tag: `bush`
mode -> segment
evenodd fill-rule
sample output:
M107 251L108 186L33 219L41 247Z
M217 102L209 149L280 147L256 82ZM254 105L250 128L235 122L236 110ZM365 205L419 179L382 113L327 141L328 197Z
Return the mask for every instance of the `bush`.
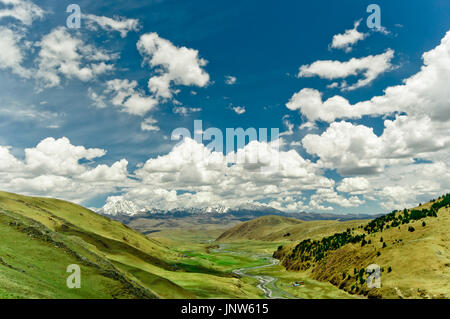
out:
M423 227L427 226L426 225L425 221L423 221L422 224Z
M408 229L409 232L414 232L415 230L415 228L411 226L409 226Z
M391 266L389 266L388 268L388 272L389 274L392 270Z

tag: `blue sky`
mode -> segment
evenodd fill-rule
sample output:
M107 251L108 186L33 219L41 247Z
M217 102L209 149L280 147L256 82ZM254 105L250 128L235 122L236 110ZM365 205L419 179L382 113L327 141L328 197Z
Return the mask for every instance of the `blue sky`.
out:
M109 195L120 195L144 207L200 206L250 201L264 203L289 211L378 212L414 204L448 191L447 174L448 119L438 115L450 105L445 88L437 89L434 100L417 93L423 109L406 98L415 89L415 83L403 89L405 98L390 96L385 103L371 105L361 114L346 113L345 107L383 95L387 88L402 85L406 79L418 74L425 87L435 82L448 87L446 61L448 50L445 35L450 29L449 1L376 1L380 8L382 31L366 27L367 7L372 1L324 1L306 2L240 1L232 5L227 1L84 1L76 1L84 15L79 29L66 28L66 7L73 2L59 1L0 0L0 28L13 40L1 42L6 51L0 59L0 157L4 163L0 180L4 190L70 199L91 207L101 207ZM279 128L284 134L280 150L286 172L261 179L251 171L227 172L212 170L199 163L191 172L187 163L167 168L164 163L180 159L169 136L175 128L185 127L192 131L194 119L202 119L204 128ZM174 52L183 47L194 54L193 67L198 72L193 75L182 68L173 73L174 80L166 88L170 97L160 98L146 83L167 65L161 64L153 67L143 62L157 53L146 53L136 45L147 34L158 34L143 45L147 50L150 43L169 43ZM124 105L127 99L114 105L113 97L119 91L107 90L108 82L117 79L137 82L132 93L155 104L142 114L132 114ZM347 45L347 49L332 46L333 37L352 29L359 20L356 30L363 39ZM77 44L74 49L79 55L75 70L70 68L67 48L55 48L57 33ZM430 68L443 78L437 79L419 73L424 65L423 54L434 49L440 55L431 59ZM117 24L100 25L98 17L137 22L122 35ZM327 120L330 113L328 106L311 102L319 93L323 102L336 95L345 100L342 105L331 104L333 116ZM103 62L113 68L85 78L79 73ZM366 70L377 73L369 83L355 89L345 89L363 78ZM59 50L59 67L51 67L55 57L43 61L45 50ZM29 10L29 16L14 16L14 8ZM391 49L393 54L371 62L366 58L382 55ZM90 55L96 52L106 53L106 59L94 60ZM153 130L142 130L144 119L150 119ZM436 145L425 142L425 132L436 138ZM90 149L104 150L102 156L91 157ZM92 92L103 99L101 107L92 100ZM49 72L59 78L59 84L49 83ZM309 76L299 76L300 66L306 66ZM316 61L338 62L318 65L316 69L311 68ZM236 79L234 84L226 84L227 75ZM438 134L429 130L427 125L440 128ZM232 107L240 107L246 111L239 115ZM294 101L293 96L304 89L300 98ZM184 145L190 149L200 150L198 145ZM117 164L123 159L127 161L126 168ZM176 110L195 111L184 115ZM385 135L388 120L393 124ZM336 72L344 75L329 79ZM201 183L193 182L197 173ZM233 189L234 184L247 186ZM292 149L297 155L286 155ZM342 87L327 87L333 83ZM342 64L353 59L353 64Z

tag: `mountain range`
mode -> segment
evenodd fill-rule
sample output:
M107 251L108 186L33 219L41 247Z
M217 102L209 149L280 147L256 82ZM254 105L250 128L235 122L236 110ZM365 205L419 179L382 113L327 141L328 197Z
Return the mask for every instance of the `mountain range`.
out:
M324 297L345 298L355 295L374 298L449 298L450 290L446 280L450 275L449 227L450 223L450 193L414 208L399 210L369 220L342 220L342 216L334 215L334 220L328 215L302 213L288 214L290 218L274 215L247 220L251 215L264 214L270 211L248 206L230 209L225 213L212 212L199 214L183 211L152 213L138 210L136 215L130 215L137 206L114 198L107 207L114 218L109 218L72 203L50 198L29 197L0 191L0 265L0 298L182 298L242 298L251 299L264 297L264 293L251 281L235 276L234 269L259 269L257 276L268 275L278 279L274 287L299 298L315 298ZM83 289L73 290L67 288L67 266L75 264L83 268ZM367 269L377 267L381 276L381 287L373 289L367 285L371 275ZM280 265L268 268L258 256L262 253L280 260ZM304 286L299 290L291 282L304 281ZM115 218L129 218L131 222L124 225ZM301 221L299 218L320 218L329 220ZM183 217L172 217L178 213Z
M132 216L139 217L150 215L167 215L200 214L222 214L234 212L246 212L250 211L254 212L283 213L281 211L266 205L261 205L250 203L242 204L234 207L230 207L218 204L213 206L197 207L173 208L175 209L166 210L155 208L139 208L134 202L124 199L119 196L115 197L110 197L102 208L96 211L99 213L106 216L119 218Z
M237 217L242 221L264 216L271 215L289 217L305 221L320 220L335 220L339 221L367 219L376 217L380 215L358 214L342 214L322 213L294 212L285 212L269 206L261 204L247 203L231 207L218 204L213 206L176 208L168 210L153 208L140 208L134 202L118 197L110 197L105 205L96 212L100 214L122 222L128 223L134 220L145 218L146 219L184 218L205 216L206 217Z

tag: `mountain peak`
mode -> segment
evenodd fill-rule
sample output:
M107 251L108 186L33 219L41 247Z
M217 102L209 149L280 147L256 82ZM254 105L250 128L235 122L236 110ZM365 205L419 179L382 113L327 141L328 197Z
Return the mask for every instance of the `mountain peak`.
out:
M124 215L129 216L133 216L141 212L137 205L132 202L133 201L126 200L121 196L111 196L108 197L104 206L100 209L99 213L104 215L115 216Z

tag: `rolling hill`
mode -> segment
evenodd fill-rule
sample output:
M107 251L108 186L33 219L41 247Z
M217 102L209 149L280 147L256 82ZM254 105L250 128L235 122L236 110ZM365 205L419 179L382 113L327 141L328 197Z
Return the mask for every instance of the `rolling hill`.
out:
M257 205L248 203L232 207L217 205L200 208L189 207L164 210L153 207L149 208L141 208L131 201L118 197L110 197L105 205L96 211L98 214L121 222L132 228L137 230L146 235L152 234L158 236L160 232L165 234L182 229L200 230L204 231L217 230L224 231L243 222L266 216L275 216L291 218L304 221L316 221L320 220L339 221L345 221L367 219L373 218L377 216L362 214L342 214L295 212L284 212L265 205Z
M288 270L301 271L306 273L312 278L323 281L328 281L342 289L354 294L360 294L378 298L450 298L450 194L437 199L415 208L396 211L358 226L320 238L309 238L302 241L282 246L274 253L274 257L280 259L282 263ZM368 288L365 281L369 275L365 270L370 264L378 264L381 268L381 288Z
M233 268L261 261L251 260L251 256L218 254L210 254L210 234L217 236L220 227L207 226L202 234L182 228L180 236L168 226L168 237L149 237L123 224L75 204L55 199L32 197L0 192L0 298L235 298L260 298L262 293L249 281L232 275ZM217 237L217 242L244 248L253 247L252 252L273 251L279 246L273 255L289 272L281 272L286 276L299 271L303 277L330 283L350 293L380 298L450 298L450 194L415 208L397 211L369 220L326 220L306 221L280 216L265 216L240 223ZM70 289L66 286L67 266L75 263L81 267L82 281L80 289ZM381 266L381 288L369 289L365 283L368 275L365 270L371 263Z
M9 193L0 192L0 239L2 243L0 250L0 297L29 298L152 298L165 297L167 290L169 296L192 296L189 292L170 281L154 274L149 273L145 276L139 277L118 261L126 257L132 256L157 268L170 269L170 265L164 260L163 256L170 256L171 252L165 247L118 222L110 220L78 205L54 199L27 197ZM66 267L71 264L79 264L82 271L82 289L68 289L66 285ZM168 288L163 291L157 287L162 283Z
M57 199L30 197L0 192L0 273L0 299L5 298L180 298L213 297L236 298L244 296L250 298L258 297L256 288L245 284L231 275L193 264L195 260L187 260L175 249L164 244L155 239L149 238L119 222L97 214L78 205ZM76 264L81 267L81 289L69 289L66 285L66 280L69 275L66 271L67 265Z
M225 242L230 241L256 240L272 242L285 241L296 241L312 237L312 238L325 236L348 228L349 227L359 226L363 221L359 220L344 221L330 220L303 221L297 219L279 216L265 216L241 223L226 231L217 238L217 241Z

